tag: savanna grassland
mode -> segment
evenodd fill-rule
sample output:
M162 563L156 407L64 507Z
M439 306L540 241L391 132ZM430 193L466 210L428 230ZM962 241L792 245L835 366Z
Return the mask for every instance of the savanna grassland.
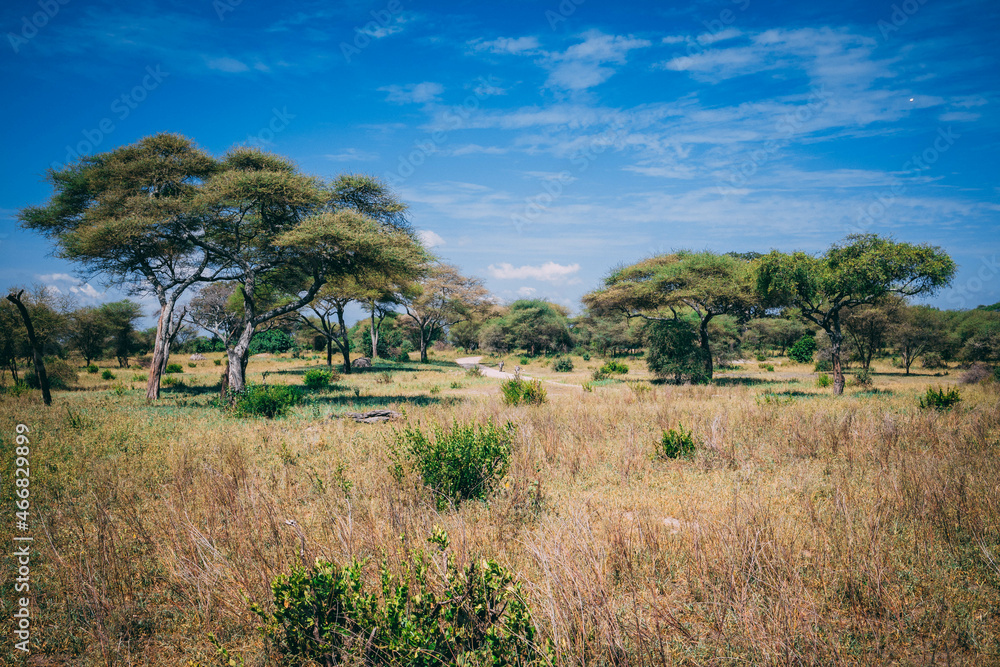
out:
M873 388L850 386L840 398L817 386L812 368L779 359L718 373L714 384L701 386L652 385L638 359L623 378L580 388L602 360L574 357L575 371L555 374L544 360L532 359L522 371L566 385L546 384L549 401L539 406L506 406L500 399L499 380L471 375L453 363L454 353L438 351L429 364L381 362L366 372L340 376L328 389L308 393L287 417L238 420L216 405L220 369L212 356L184 369L156 404L144 400L144 373L111 367L114 379L84 373L76 391L57 392L49 409L36 393L0 396L0 428L6 453L18 422L31 428L33 665L280 665L250 606L271 606L270 581L299 563L369 558L364 577L377 580L380 558L401 569L407 547L425 547L433 530L446 530L457 563L490 557L517 575L541 642L551 645L557 665L1000 664L1000 395L995 384L960 385L962 401L949 410L921 410L917 399L930 386L955 386L959 372L903 374L876 363ZM511 422L516 429L510 469L489 499L441 508L411 469L393 474L395 434L406 422L423 430L455 422ZM247 379L302 386L302 374L321 359L251 358ZM656 458L662 432L683 425L697 445L693 457ZM403 422L357 425L344 412L386 406L406 413ZM3 456L4 516L12 516L11 456ZM11 545L12 521L3 520L0 539ZM5 574L2 601L9 606L14 595ZM4 554L3 572L15 571L14 557Z

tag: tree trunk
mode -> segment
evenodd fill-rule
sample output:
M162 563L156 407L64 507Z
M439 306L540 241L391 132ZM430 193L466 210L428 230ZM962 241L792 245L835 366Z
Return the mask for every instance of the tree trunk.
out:
M839 318L835 318L833 329L827 332L831 343L831 353L834 377L834 392L837 396L843 394L845 383L845 378L843 374L841 359L841 345L843 338L840 328Z
M228 391L239 392L245 388L245 371L248 359L247 358L250 343L256 328L254 324L247 323L235 345L231 348L227 348L228 370Z
M708 332L708 325L713 315L706 315L701 321L699 329L700 343L704 360L705 372L708 380L712 380L714 368Z
M168 301L162 301L154 344L153 356L149 371L146 400L156 400L160 398L160 381L166 366L166 359L167 339L169 335L169 320L172 315L172 308L173 304Z
M350 345L349 334L344 319L342 306L338 305L336 311L338 319L340 340L338 344L341 350L344 360L344 374L351 374Z
M327 363L328 367L332 367L333 345L332 340L328 337L326 343L326 347Z
M370 335L372 347L372 359L373 361L379 358L377 349L378 347L379 335L379 331L376 325L375 306L373 303L370 319Z
M425 328L421 326L420 331L420 363L428 363L427 350L427 337L425 334Z
M29 313L21 300L23 293L23 289L16 294L11 293L7 296L7 300L15 304L24 322L30 345L32 349L34 368L42 391L44 404L49 407L52 402L49 383L43 361Z

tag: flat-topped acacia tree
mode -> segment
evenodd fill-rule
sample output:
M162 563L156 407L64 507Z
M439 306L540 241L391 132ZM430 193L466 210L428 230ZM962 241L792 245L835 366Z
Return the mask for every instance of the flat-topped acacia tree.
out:
M741 316L753 311L757 303L752 283L752 273L748 259L731 254L681 251L675 253L656 256L613 271L605 280L605 286L584 296L583 303L597 315L621 314L653 321L676 319L681 312L692 311L699 319L698 333L706 378L712 379L713 366L708 327L714 316L729 314Z
M221 162L221 169L206 181L195 197L196 212L186 238L206 251L222 270L222 276L236 284L238 312L232 325L233 333L227 345L229 391L243 390L250 343L257 328L270 320L295 311L310 303L325 284L347 275L359 275L369 272L393 274L404 271L416 241L409 230L393 221L381 221L342 205L334 194L317 179L301 174L289 160L251 148L232 149Z
M950 284L955 272L955 263L941 248L925 244L917 245L896 241L873 234L849 235L842 243L832 245L823 255L815 256L800 252L790 254L774 251L756 261L756 290L765 304L772 307L790 306L798 308L802 317L822 328L830 336L835 394L842 394L845 383L841 361L842 327L842 311L862 305L875 303L889 295L905 297L930 294Z
M18 215L23 227L39 232L55 242L55 255L78 263L84 276L100 275L106 284L121 287L134 294L153 294L160 306L152 360L147 386L147 399L159 399L160 379L169 355L169 344L181 322L174 312L179 299L194 283L210 278L211 257L204 249L192 243L186 234L186 220L192 213L193 194L204 180L219 170L217 161L184 137L173 134L158 134L109 152L80 158L77 162L47 175L55 192L46 205L26 208Z

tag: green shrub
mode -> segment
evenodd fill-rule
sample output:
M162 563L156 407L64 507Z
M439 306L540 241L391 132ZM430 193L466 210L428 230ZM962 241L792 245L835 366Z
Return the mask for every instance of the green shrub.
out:
M476 378L483 377L483 372L479 365L477 364L466 369L466 375L469 377Z
M292 350L295 346L294 340L286 333L278 329L274 329L262 332L255 333L251 341L248 352L251 355L263 353L277 354Z
M701 347L698 342L698 334L693 324L685 319L655 321L647 328L649 353L646 359L647 368L659 378L679 384L689 380L693 385L708 381ZM595 376L595 380L603 379Z
M862 368L855 373L853 381L854 385L862 387L871 387L873 383L872 372L868 369Z
M429 390L429 394L435 395L440 394L441 390L440 386L436 385L433 385ZM453 385L455 384L457 383L453 383Z
M940 354L936 352L926 352L921 359L923 368L932 369L945 368L947 365Z
M64 360L56 358L44 362L46 374L51 390L65 390L76 384L79 378L76 369ZM31 389L40 389L40 384L33 370L28 370L24 376L24 381Z
M89 364L86 368L87 372L90 374L95 374L99 372L99 367L95 364Z
M215 366L221 366L223 360L221 359L214 359L213 362Z
M799 363L809 363L812 359L817 346L815 339L811 336L806 335L801 338L789 349L788 354L789 358Z
M3 387L3 393L8 396L15 397L19 397L29 393L32 388L24 381L17 381L12 385Z
M332 375L332 371L328 369L318 368L314 368L309 370L304 374L303 379L304 384L307 388L316 390L326 388L330 383Z
M529 364L530 363L530 359L526 356L522 356L521 358L520 356L519 362L521 366L525 366Z
M431 436L411 426L395 434L396 472L400 471L399 453L413 464L426 486L434 493L439 510L468 499L481 499L487 497L498 482L506 475L510 464L511 448L514 436L514 426L508 423L501 427L490 420L485 425L453 423L449 430L436 426Z
M393 575L386 557L380 562L378 584L367 584L362 572L367 562L354 560L344 567L320 559L309 569L296 565L288 575L280 575L272 582L273 612L253 604L252 611L264 621L263 633L285 658L285 664L369 664L426 667L448 665L528 666L551 664L550 652L540 650L535 640L535 630L521 587L507 570L492 560L472 558L467 566L459 569L453 554L449 552L443 574L421 550L410 550L405 558L402 575ZM448 536L440 530L431 539L446 548Z
M274 418L283 416L300 401L300 395L293 387L286 385L274 385L264 386L248 383L242 391L231 393L230 412L237 417L257 417Z
M657 452L657 455L661 458L673 459L683 457L688 457L694 454L696 447L691 431L685 432L683 426L679 424L677 430L672 429L663 431Z
M600 369L607 375L616 374L627 374L629 371L629 367L625 364L612 359L604 363Z
M583 361L588 362L586 361L590 361L591 357L591 356L588 352L584 352L582 356Z
M925 396L919 399L919 405L921 409L926 409L947 410L951 408L962 400L960 396L959 392L956 388L946 391L942 388L935 390L929 387L926 392Z
M825 373L821 373L817 379L816 383L818 387L825 388L831 386L832 382L831 378Z
M608 375L602 368L598 368L593 371L591 375L593 381L599 381L607 379Z
M178 379L172 376L162 377L161 384L162 386L169 387L175 385L179 383Z
M197 366L198 365L194 362L188 362L187 366L190 368L196 368Z
M773 372L775 367L771 364L760 363L759 368L768 372Z
M456 381L452 381L454 382L451 382L450 387L453 389L459 389L463 388L463 386L460 382Z
M814 365L814 372L832 372L833 368L833 363L829 360L817 360Z
M764 354L760 353L758 353L755 358L757 362L766 362L768 357Z
M376 377L376 383L381 384L390 384L394 382L393 376L391 372L387 371L384 371L379 373Z
M115 376L110 369L106 369L101 373L101 378L104 380L112 380L116 377Z
M178 363L170 363L165 367L164 373L168 374L179 373L183 373L183 367Z
M504 403L511 405L527 404L532 405L540 405L547 401L547 392L538 379L528 380L515 377L505 381L501 385L501 390Z
M554 362L552 367L554 372L571 372L574 367L572 360L568 357L558 357Z

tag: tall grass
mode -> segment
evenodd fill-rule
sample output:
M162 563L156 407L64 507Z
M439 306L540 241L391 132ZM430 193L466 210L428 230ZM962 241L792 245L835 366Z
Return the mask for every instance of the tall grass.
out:
M271 581L298 565L371 559L361 576L377 591L383 558L390 573L404 575L410 554L437 526L448 531L459 569L478 556L492 558L521 582L541 640L553 642L556 665L791 664L991 664L1000 653L1000 393L990 384L963 387L962 402L949 411L919 410L916 387L876 396L804 394L779 403L758 400L762 390L751 386L665 387L642 399L623 384L592 393L555 391L547 403L529 410L505 405L498 394L471 391L458 403L433 402L407 411L425 429L459 423L513 423L510 467L488 501L441 507L420 486L392 476L391 427L315 418L306 407L293 408L283 421L239 420L210 407L208 397L176 397L148 406L138 389L120 397L96 392L58 393L71 410L45 410L35 394L0 396L0 429L6 445L19 420L31 425L34 650L74 665L216 665L217 643L249 665L276 665L249 605L272 600ZM663 432L682 422L699 444L691 459L657 459L653 455ZM383 388L390 408L405 394L442 379L430 369L416 379ZM11 479L11 456L4 456L0 477ZM366 397L383 386L363 377ZM10 541L10 522L4 522L0 540ZM11 555L0 566L12 571Z

